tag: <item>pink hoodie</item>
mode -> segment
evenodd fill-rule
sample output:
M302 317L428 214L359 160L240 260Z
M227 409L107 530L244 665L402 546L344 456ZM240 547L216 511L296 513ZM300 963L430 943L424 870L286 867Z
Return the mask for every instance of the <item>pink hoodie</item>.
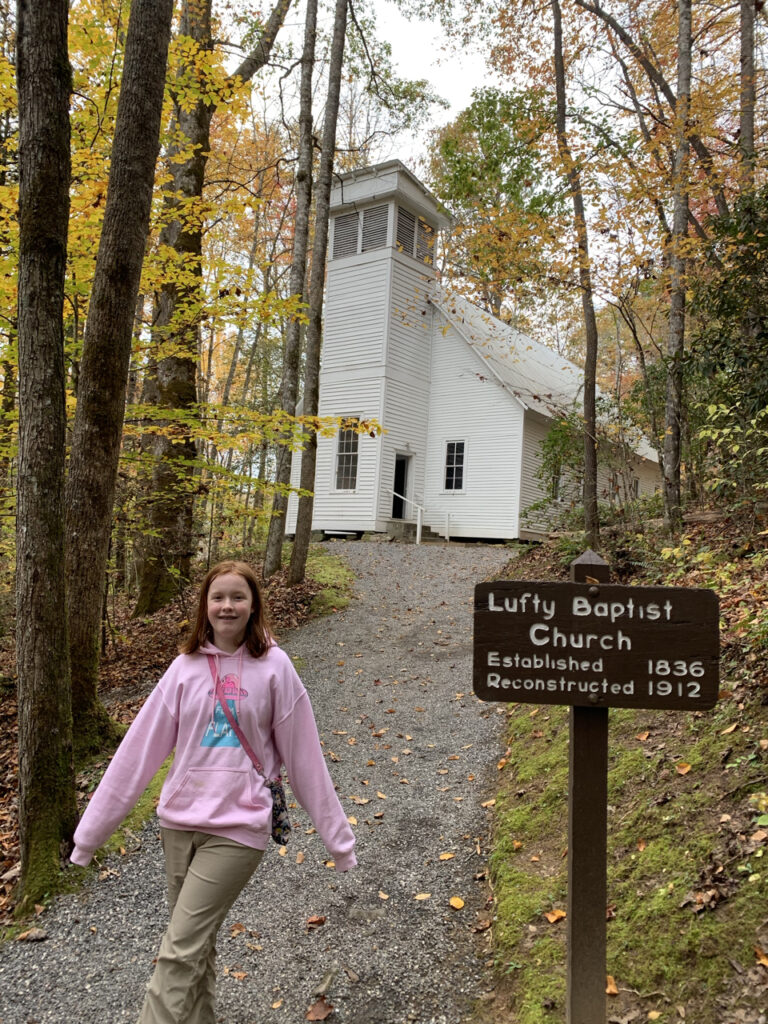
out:
M292 790L309 815L340 872L355 866L354 836L328 773L309 698L287 655L275 645L256 660L242 648L232 656L209 645L194 654L177 657L148 698L121 743L76 829L71 861L84 866L125 817L175 746L175 756L161 792L157 811L162 827L221 835L257 849L265 849L271 833L271 793L245 753L215 698L207 654L215 655L228 704L270 779L276 777L284 763Z

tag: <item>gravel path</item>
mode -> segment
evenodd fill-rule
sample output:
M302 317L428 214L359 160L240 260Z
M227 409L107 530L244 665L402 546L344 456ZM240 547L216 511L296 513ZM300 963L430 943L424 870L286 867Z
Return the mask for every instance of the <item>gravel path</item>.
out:
M325 850L301 809L284 857L272 843L258 871L236 903L220 934L218 1019L226 1024L302 1022L324 981L336 1024L459 1024L469 1020L473 1002L489 987L486 936L474 926L489 917L484 880L488 812L480 805L493 794L503 719L494 706L481 704L471 693L471 620L473 585L497 570L510 556L503 547L342 542L333 546L356 574L355 599L343 613L311 623L282 639L310 693L333 776L346 812L356 819L358 870L341 876L325 866ZM136 838L136 850L110 861L81 893L61 898L36 922L49 936L43 943L11 942L0 948L0 1024L135 1024L166 917L162 857L155 821ZM462 909L451 908L452 896L466 901ZM308 926L311 917L324 918L324 924Z

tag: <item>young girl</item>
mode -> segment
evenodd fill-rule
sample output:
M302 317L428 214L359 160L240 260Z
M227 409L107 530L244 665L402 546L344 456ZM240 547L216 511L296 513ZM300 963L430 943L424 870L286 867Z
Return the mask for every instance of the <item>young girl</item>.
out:
M203 581L195 624L189 639L147 700L120 745L76 829L71 861L84 866L129 812L172 749L176 750L157 808L165 857L171 915L138 1024L214 1024L215 936L230 907L258 865L271 833L272 795L262 776L257 772L220 704L221 696L269 779L276 778L284 762L294 794L308 813L340 872L356 865L353 834L328 773L308 696L287 655L275 645L266 627L264 606L255 574L243 561L225 561L212 568Z

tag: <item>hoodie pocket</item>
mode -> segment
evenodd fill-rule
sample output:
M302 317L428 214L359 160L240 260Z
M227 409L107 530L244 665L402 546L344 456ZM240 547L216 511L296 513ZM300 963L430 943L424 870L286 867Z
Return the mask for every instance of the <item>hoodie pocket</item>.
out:
M254 817L258 812L267 810L265 799L259 799L261 788L253 777L254 773L246 769L214 768L189 768L178 785L167 796L163 795L158 805L158 815L168 823L204 831L206 826L213 828L254 825Z

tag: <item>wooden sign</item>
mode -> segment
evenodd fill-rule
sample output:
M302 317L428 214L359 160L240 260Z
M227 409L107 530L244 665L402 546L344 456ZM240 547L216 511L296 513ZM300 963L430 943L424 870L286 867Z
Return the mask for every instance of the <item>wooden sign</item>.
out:
M609 584L526 582L480 583L475 589L474 692L483 700L587 706L690 710L712 709L717 699L719 688L719 602L716 593L707 589L663 587L632 587Z

